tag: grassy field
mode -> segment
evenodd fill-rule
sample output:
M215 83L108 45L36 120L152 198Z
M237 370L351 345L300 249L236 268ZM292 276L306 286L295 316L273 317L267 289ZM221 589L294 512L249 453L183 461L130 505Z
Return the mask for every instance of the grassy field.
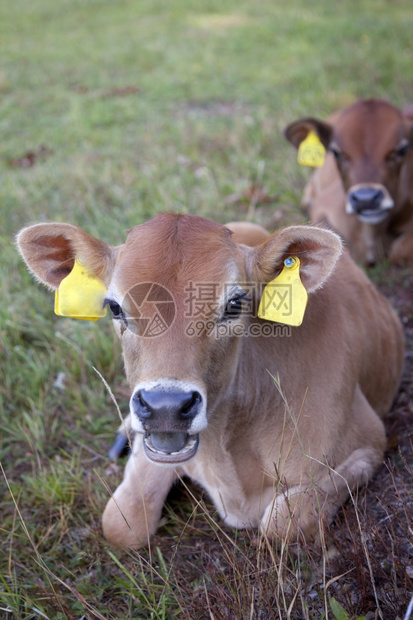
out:
M16 253L13 238L19 228L35 221L60 220L78 224L90 233L114 244L123 241L125 230L164 210L196 213L222 222L248 218L271 228L307 220L297 205L308 173L296 165L294 152L280 134L286 123L305 115L323 116L364 96L382 96L401 106L413 102L413 4L407 0L314 1L178 0L15 0L0 3L0 287L6 303L0 307L0 463L0 619L61 619L278 618L403 618L413 589L412 490L404 474L410 466L403 452L394 450L386 462L386 486L379 481L343 512L321 554L306 548L298 558L289 556L288 549L274 549L247 533L224 529L205 496L192 487L177 488L167 506L160 531L149 551L139 554L114 554L101 537L100 517L109 493L121 479L122 467L111 465L106 455L120 421L113 401L95 368L110 386L123 413L127 412L128 391L123 375L120 350L108 319L92 324L55 317L52 295L34 283ZM390 493L392 516L380 557L377 546L366 544L366 530L384 536L368 508L368 499ZM413 409L409 384L399 405L411 413L406 429L411 433ZM409 273L391 274L409 296ZM378 282L385 271L373 274Z

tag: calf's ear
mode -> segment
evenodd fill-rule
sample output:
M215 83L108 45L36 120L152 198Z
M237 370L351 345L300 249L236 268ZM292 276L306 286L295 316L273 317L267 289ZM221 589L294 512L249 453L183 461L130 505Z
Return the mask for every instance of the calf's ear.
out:
M21 230L16 237L17 246L22 257L29 269L38 280L53 290L58 289L60 283L72 270L76 257L90 274L108 284L113 268L116 253L116 249L100 241L84 232L81 228L70 224L62 223L45 223L27 227Z
M308 226L292 226L276 232L266 241L255 249L252 258L252 278L261 283L267 283L274 279L283 269L285 258L298 257L300 261L300 274L301 280L309 294L322 286L332 272L342 251L342 243L339 236L332 232L320 228Z
M288 125L283 132L286 139L298 149L299 145L305 140L311 130L316 133L325 148L328 148L332 138L333 133L333 129L332 125L312 117L309 117L300 119Z
M403 117L409 121L413 121L413 105L403 110Z

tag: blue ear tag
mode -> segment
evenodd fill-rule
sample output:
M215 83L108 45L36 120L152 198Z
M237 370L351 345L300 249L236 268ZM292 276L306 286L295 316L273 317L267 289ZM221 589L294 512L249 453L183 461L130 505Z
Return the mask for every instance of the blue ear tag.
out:
M55 293L55 313L60 316L86 320L96 321L100 318L106 316L107 309L103 307L104 300L106 293L106 287L101 281L90 275L76 258L72 272L61 281L59 288Z
M277 277L268 283L264 289L260 302L258 310L258 318L293 326L298 326L302 323L308 299L308 293L301 281L299 272L300 262L299 257L290 257L285 259L283 269Z

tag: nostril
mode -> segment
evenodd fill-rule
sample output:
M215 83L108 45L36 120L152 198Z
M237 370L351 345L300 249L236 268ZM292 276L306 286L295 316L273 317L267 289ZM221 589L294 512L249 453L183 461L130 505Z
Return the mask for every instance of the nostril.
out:
M381 190L377 190L373 200L376 207L379 207L384 197L384 195L382 191Z
M192 417L196 414L198 406L201 402L201 395L196 391L191 394L186 403L183 404L181 411L182 417Z
M137 414L139 418L144 419L151 417L152 411L150 407L146 401L143 395L143 391L139 391L134 394L133 399L133 404L135 413Z

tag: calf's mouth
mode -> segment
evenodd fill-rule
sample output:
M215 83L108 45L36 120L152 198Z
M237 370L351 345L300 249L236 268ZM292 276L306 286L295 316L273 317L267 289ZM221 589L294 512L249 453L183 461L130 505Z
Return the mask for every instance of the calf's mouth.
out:
M199 445L199 435L190 435L184 432L148 432L144 435L143 442L145 453L148 459L156 463L163 464L180 464L185 462L192 458L196 453Z
M365 208L360 210L357 214L358 219L363 222L373 224L378 224L384 221L389 215L389 210L378 210Z

